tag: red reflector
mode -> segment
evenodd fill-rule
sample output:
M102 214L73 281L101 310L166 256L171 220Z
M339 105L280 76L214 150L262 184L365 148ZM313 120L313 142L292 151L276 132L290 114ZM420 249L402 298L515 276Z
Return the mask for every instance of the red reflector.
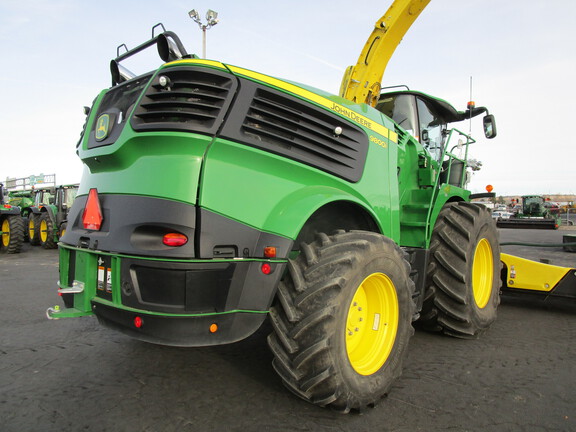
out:
M85 229L96 230L100 229L103 218L100 205L98 196L97 189L90 189L89 195L84 210L82 218L83 225Z
M137 328L141 328L143 324L143 321L141 317L138 316L134 318L134 326Z
M187 243L188 239L185 235L178 233L169 233L163 236L163 244L167 245L168 246L177 247L185 245Z
M270 264L266 263L265 263L261 266L261 270L263 274L268 275L270 274L272 269L271 268Z
M12 207L12 206L8 204L4 204L3 207L9 209Z
M264 257L269 258L275 258L276 256L276 247L265 247L264 250Z

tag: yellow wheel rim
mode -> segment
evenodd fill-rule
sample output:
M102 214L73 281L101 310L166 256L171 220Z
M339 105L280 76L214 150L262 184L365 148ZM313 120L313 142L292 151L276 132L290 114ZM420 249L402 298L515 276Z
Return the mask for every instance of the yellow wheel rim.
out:
M40 223L40 236L41 240L43 243L47 241L48 236L47 229L47 224L45 220L42 220Z
M9 222L6 218L2 223L2 243L4 247L8 247L10 242L10 227Z
M367 376L375 373L383 366L392 350L396 337L399 319L399 311L398 300L395 287L389 277L381 273L373 273L360 284L351 302L347 318L346 335L346 348L350 364L357 373Z
M494 270L492 249L489 242L484 238L478 242L474 256L472 271L472 279L474 300L479 308L484 308L487 304L490 298L492 290Z
M34 222L31 218L28 223L28 230L29 238L33 239L35 234L35 229Z

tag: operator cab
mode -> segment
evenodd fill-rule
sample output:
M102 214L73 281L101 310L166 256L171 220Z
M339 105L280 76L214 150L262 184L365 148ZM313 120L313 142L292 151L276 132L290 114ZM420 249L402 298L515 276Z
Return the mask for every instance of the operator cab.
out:
M485 107L472 107L465 111L458 111L452 105L445 101L420 92L408 90L404 90L386 93L382 93L376 106L378 110L396 122L401 128L405 130L418 140L430 153L436 160L440 160L448 131L448 123L457 122L473 117L487 111ZM484 119L484 127L486 138L492 138L496 136L495 122L493 116L488 114Z

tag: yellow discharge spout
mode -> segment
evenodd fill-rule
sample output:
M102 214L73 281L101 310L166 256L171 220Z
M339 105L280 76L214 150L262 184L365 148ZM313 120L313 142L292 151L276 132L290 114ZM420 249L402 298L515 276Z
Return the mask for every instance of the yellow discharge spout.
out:
M382 78L387 65L396 48L412 24L431 0L395 0L384 15L376 22L375 26L362 51L356 65L348 67L343 78L340 90L340 96L357 103L365 103L375 107L379 96Z

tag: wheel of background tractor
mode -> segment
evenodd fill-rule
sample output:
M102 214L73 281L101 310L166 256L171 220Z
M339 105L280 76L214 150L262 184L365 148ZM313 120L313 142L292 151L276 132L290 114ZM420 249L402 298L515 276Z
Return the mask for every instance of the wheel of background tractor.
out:
M24 228L23 235L24 233L23 241L25 242L29 242L28 228L27 228L29 225L29 217L27 216L22 216L22 219Z
M342 232L329 236L319 233L314 243L301 245L300 256L288 262L288 272L280 284L276 301L269 313L273 330L267 339L274 356L273 366L287 388L300 397L317 405L326 406L339 411L362 410L377 403L388 392L393 381L400 375L413 329L411 322L414 308L412 300L414 285L409 276L410 267L401 249L391 240L379 234L359 231Z
M60 228L59 237L60 238L61 238L65 235L67 228L67 223L63 223Z
M24 225L21 216L19 215L8 215L3 217L0 221L1 232L2 230L0 245L0 252L11 254L18 253L21 251L24 235Z
M439 214L432 236L430 247L430 261L427 272L427 287L420 321L425 329L435 331L462 338L475 338L488 329L496 318L496 313L500 300L500 250L497 229L488 209L482 205L461 202L447 204Z
M40 218L39 229L39 240L42 247L46 249L56 249L56 243L54 239L54 225L52 220L47 212L41 214Z
M40 223L40 215L30 214L28 219L28 223L27 228L29 241L31 245L39 245L40 243L39 237Z

